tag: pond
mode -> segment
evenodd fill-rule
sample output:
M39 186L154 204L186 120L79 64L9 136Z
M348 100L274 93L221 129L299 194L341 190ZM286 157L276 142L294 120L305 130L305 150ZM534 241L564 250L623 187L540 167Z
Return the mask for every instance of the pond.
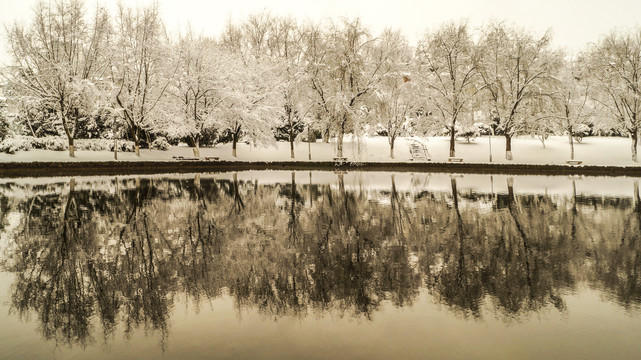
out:
M422 173L245 171L232 173L111 177L0 179L0 359L52 358L79 359L342 358L440 358L444 359L637 358L641 350L641 205L637 178L428 174Z

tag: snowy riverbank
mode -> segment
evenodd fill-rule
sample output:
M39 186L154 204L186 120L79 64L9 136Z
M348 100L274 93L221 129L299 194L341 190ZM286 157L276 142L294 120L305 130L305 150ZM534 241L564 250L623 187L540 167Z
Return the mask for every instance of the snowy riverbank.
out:
M295 143L295 159L290 159L289 142L279 142L272 146L256 147L243 143L238 144L237 157L232 156L231 144L223 144L212 147L201 148L201 157L212 156L231 161L307 161L310 149L312 161L330 161L336 154L336 142L325 143L319 142L310 144L304 143ZM549 138L544 149L539 139L526 136L513 139L513 161L505 160L505 141L503 137L497 136L491 139L492 153L492 163L507 164L564 165L570 157L567 137L558 136ZM587 137L580 143L575 143L575 158L587 165L616 166L639 166L631 160L630 139L614 137ZM348 160L367 162L409 162L411 157L409 147L410 139L400 138L395 143L394 159L390 157L389 147L386 137L375 137L358 140L346 138L344 154ZM33 162L44 161L51 162L114 161L112 152L104 151L76 151L76 157L71 159L66 151L31 150L18 152L12 155L0 153L0 162ZM468 143L464 140L456 142L456 155L466 163L490 163L490 146L488 137L482 137ZM141 149L141 156L137 157L134 153L118 152L118 159L122 161L173 161L173 156L193 156L192 149L186 146L175 146L166 151ZM419 138L426 145L432 162L447 162L449 155L449 143L446 137Z

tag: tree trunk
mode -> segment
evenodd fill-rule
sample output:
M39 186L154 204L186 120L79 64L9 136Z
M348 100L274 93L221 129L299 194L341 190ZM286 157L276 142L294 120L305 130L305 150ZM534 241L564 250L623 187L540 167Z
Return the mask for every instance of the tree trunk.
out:
M290 147L290 155L293 160L295 158L294 147L294 139L293 134L290 133L289 137Z
M193 146L193 153L195 157L200 157L199 144L199 139L198 137L194 137L192 138Z
M329 143L330 135L330 128L328 127L324 130L323 135L323 139L322 139L324 143Z
M632 153L632 160L635 162L639 161L638 160L637 150L638 146L638 129L634 128L631 132L632 143L631 147Z
M68 139L69 149L69 156L71 157L75 157L74 139L74 135L70 129L69 128L64 116L64 102L61 98L60 103L60 109L58 113L59 119L60 120L66 135ZM75 128L74 131L75 133Z
M570 160L574 160L575 153L574 152L574 148L573 129L571 125L570 125L568 129L569 136L570 152Z
M75 152L74 141L73 137L69 136L68 135L69 149L69 156L71 157L75 157Z
M117 160L118 160L118 146L117 137L114 137L114 159Z
M505 136L506 144L506 159L509 160L513 160L512 153L512 146L511 142L512 138L511 135L506 132L504 136Z
M139 134L137 128L138 127L132 126L131 129L131 133L134 141L135 147L135 155L139 157L140 157L140 145Z
M311 154L311 135L309 125L308 128L308 160L310 160L312 159ZM315 139L314 140L315 142Z
M343 114L343 118L340 125L338 137L337 142L337 157L343 157L343 139L345 131L345 127L347 120L347 114Z
M238 125L233 129L232 138L232 155L233 157L237 157L237 145L241 132L241 127L242 126Z
M394 159L394 145L395 139L391 138L390 139L390 158L393 159Z
M232 155L233 157L237 157L237 142L238 140L236 135L233 135L232 146Z
M455 157L455 134L454 123L452 123L452 125L450 129L450 149L449 156L451 157Z
M64 119L62 119L63 125L64 130L68 140L69 150L69 156L71 157L75 157L74 137L72 133L65 123Z

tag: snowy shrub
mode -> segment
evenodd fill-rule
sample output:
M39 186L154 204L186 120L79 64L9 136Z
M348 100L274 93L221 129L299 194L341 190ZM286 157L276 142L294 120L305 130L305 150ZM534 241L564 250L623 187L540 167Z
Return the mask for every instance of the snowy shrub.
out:
M114 141L110 139L77 139L74 143L77 150L100 151L114 151ZM118 151L125 152L134 152L134 144L132 141L120 140L118 142Z
M9 133L9 125L7 119L0 114L0 141L4 140L7 136Z
M27 151L33 149L38 149L56 151L63 151L68 149L68 141L66 137L43 137L21 136L14 136L3 140L0 144L0 152L13 154L17 151ZM74 144L76 150L101 151L113 151L114 145L113 140L105 139L75 139ZM118 140L118 150L124 152L134 152L134 144L132 141Z
M13 154L18 151L27 151L32 148L32 144L33 138L24 136L15 136L13 137L8 137L3 140L0 144L0 152L9 154Z
M33 148L57 151L65 151L68 147L68 139L61 137L46 137L42 138L34 138L33 144L34 144Z
M165 151L167 151L170 147L171 146L165 137L159 136L152 142L151 147L153 149Z

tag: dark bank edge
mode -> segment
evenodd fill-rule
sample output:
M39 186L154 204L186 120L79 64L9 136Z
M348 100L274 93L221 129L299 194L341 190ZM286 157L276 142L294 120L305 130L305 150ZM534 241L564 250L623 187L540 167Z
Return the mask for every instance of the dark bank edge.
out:
M448 172L478 174L534 175L576 175L599 176L641 176L641 166L607 166L585 165L581 166L526 164L508 164L417 162L413 163L397 162L348 162L339 165L331 161L277 161L273 162L259 161L248 162L244 161L102 161L98 162L14 162L0 163L0 177L8 178L23 177L110 175L121 175L233 171L248 170L315 170L368 171L425 172Z

